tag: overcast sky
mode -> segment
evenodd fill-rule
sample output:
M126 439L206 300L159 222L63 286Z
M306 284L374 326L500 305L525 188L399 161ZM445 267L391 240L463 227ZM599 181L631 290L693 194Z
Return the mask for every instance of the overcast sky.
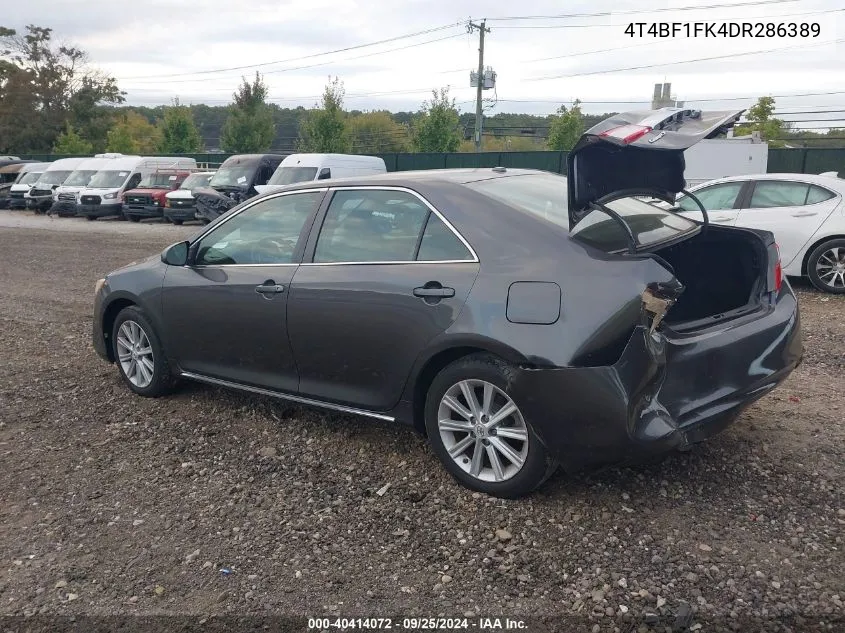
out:
M147 0L108 2L101 0L30 0L4 3L0 24L19 29L29 23L52 27L58 40L80 46L90 52L91 62L116 77L130 104L159 105L177 96L186 103L226 104L243 74L254 73L255 68L196 73L259 64L269 86L271 100L284 106L313 105L330 75L339 75L346 85L346 108L416 110L434 87L449 86L462 111L473 111L474 89L469 87L469 70L477 65L478 34L467 34L464 21L488 19L485 60L498 74L495 112L551 113L559 105L580 97L588 113L635 108L649 103L654 82L671 81L673 95L696 107L746 106L761 94L840 93L776 99L781 112L845 107L845 3L841 0L761 0L749 7L750 0L483 0ZM630 37L623 32L630 22L776 22L820 23L819 37L727 38L672 38ZM321 53L399 37L391 42L325 55ZM631 68L729 55L736 57L635 69ZM721 97L748 97L743 100L698 102ZM408 37L404 36L451 24L455 26ZM704 5L712 8L680 11L675 8ZM517 16L550 16L536 19L496 19ZM772 49L786 49L764 54L743 54ZM550 17L586 13L586 17Z

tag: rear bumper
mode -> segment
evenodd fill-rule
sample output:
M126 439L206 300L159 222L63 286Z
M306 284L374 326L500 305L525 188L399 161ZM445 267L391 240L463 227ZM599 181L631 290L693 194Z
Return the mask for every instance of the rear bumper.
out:
M76 215L88 217L101 217L118 216L122 215L122 204L76 204Z
M514 395L543 442L568 470L610 463L633 461L702 441L728 427L746 407L776 387L800 362L803 353L797 300L785 281L778 302L748 319L722 325L719 330L679 335L663 330L651 335L645 327L637 326L619 360L612 366L579 368L521 369L513 385Z
M132 206L128 205L123 205L123 214L127 216L133 216L149 218L149 217L156 218L162 217L163 208L157 205Z

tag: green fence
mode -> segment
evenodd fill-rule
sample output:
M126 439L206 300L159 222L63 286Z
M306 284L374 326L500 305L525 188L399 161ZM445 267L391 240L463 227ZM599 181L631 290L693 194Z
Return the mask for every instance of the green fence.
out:
M526 152L437 153L400 153L376 154L384 159L388 171L401 171L431 169L488 167L498 166L537 169L560 173L565 173L567 152L553 151L530 151ZM791 172L796 173L820 173L826 171L845 171L845 148L790 148L786 149L770 149L768 156L768 172L773 173ZM170 155L174 157L181 156L194 158L201 166L218 166L231 154L204 153L200 154ZM21 158L45 161L68 157L64 156L40 154L21 156Z

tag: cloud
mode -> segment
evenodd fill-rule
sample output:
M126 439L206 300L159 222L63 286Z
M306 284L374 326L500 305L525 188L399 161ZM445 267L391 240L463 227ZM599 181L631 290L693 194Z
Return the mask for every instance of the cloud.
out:
M431 88L448 84L464 109L471 110L474 92L468 85L468 72L477 65L477 34L468 35L462 25L404 39L400 36L465 20L489 18L485 61L498 71L498 111L552 112L558 104L581 98L587 111L619 109L591 101L650 100L652 83L670 80L679 98L737 95L748 96L832 90L845 84L844 45L811 47L775 53L590 75L582 73L787 46L798 46L845 37L845 13L840 0L810 0L708 10L629 13L646 8L742 3L750 0L685 0L681 3L646 0L618 0L614 2L536 0L522 4L504 0L254 0L248 3L220 0L186 3L179 0L147 0L138 4L92 0L29 0L5 5L0 23L18 29L29 23L53 27L57 40L77 44L89 51L92 62L117 77L132 103L166 103L175 95L189 102L227 103L241 76L253 74L252 69L200 74L188 73L300 58L398 36L396 41L340 53L260 67L270 87L271 98L280 104L312 106L330 74L343 77L352 109L417 109ZM752 22L819 22L823 31L818 38L715 39L630 37L624 33L629 22L726 22L730 17ZM498 19L517 16L601 13L610 9L613 15L526 20ZM778 100L789 105L822 103L820 98ZM544 82L535 78L556 75L577 75Z

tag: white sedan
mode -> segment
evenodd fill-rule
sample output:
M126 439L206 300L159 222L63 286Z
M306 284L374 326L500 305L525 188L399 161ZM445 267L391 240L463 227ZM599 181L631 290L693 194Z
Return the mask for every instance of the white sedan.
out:
M827 175L773 173L722 178L690 188L708 212L709 220L714 223L767 230L774 234L779 247L784 274L790 276L806 276L819 290L845 295L845 179ZM700 219L701 213L694 200L681 194L677 201L681 213Z

